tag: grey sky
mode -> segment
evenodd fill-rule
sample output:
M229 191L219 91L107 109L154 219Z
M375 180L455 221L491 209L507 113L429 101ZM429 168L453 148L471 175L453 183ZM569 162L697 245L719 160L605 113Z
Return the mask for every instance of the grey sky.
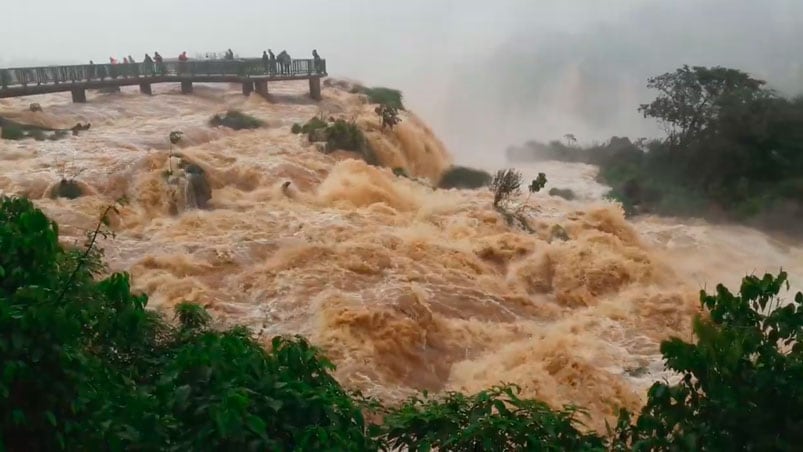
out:
M643 87L646 77L686 64L725 65L753 72L784 91L796 93L803 85L803 1L797 0L380 0L232 0L208 3L202 0L38 0L3 4L0 22L0 66L95 61L132 54L138 59L158 49L164 56L231 49L242 55L259 55L264 48L286 49L295 57L307 57L314 47L328 60L330 74L403 89L410 106L430 122L458 157L474 161L501 153L506 146L530 138L552 139L572 131L582 140L598 139L613 134L654 134L653 124L640 118L634 109L650 97Z

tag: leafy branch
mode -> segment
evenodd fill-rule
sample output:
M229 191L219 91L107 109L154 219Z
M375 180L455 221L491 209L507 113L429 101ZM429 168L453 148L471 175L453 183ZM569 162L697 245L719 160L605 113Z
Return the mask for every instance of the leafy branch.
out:
M108 205L103 212L94 230L88 236L88 242L82 255L78 260L75 267L62 288L56 300L57 305L62 301L65 295L74 282L76 276L86 262L95 245L98 235L102 235L105 239L108 235L106 232L102 231L102 226L109 226L108 214L112 211L120 213L114 205Z

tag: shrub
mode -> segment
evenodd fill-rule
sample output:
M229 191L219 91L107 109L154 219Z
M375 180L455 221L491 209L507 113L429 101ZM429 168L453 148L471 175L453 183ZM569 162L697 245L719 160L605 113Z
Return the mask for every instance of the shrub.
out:
M536 179L532 180L528 186L528 190L530 194L538 192L546 186L547 180L545 173L540 172Z
M291 133L295 134L299 134L302 133L302 129L303 130L301 125L297 123L294 123L291 128Z
M264 126L264 122L256 118L236 110L229 110L228 112L222 115L219 114L214 116L210 121L210 125L214 127L224 126L235 130L250 129L255 129Z
M337 149L355 152L359 153L368 164L373 165L378 165L379 161L359 126L354 123L339 119L327 128L325 133L327 138L326 143L327 152L331 152Z
M402 100L403 96L401 91L389 88L381 87L365 88L367 87L354 87L359 92L367 95L370 103L384 105L393 107L399 110L405 110Z
M513 169L508 169L506 170L499 170L492 180L490 187L494 194L494 199L493 203L494 207L500 207L500 204L504 203L510 200L510 198L520 193L520 188L522 181L522 177L521 173Z
M776 277L768 274L763 277L749 276L743 278L739 294L735 295L719 284L714 295L700 292L700 302L709 314L693 321L697 344L690 344L676 338L663 342L660 348L668 367L683 376L679 384L655 383L648 392L648 401L634 425L630 425L630 413L623 412L620 418L620 440L639 450L797 450L803 439L803 322L803 294L798 292L791 303L781 303L777 296L782 288L788 286L786 273L782 272Z
M398 450L500 451L519 450L552 450L605 451L605 440L592 433L582 433L577 428L576 409L570 406L555 412L542 402L518 398L519 387L507 385L495 387L470 396L452 392L436 399L414 397L386 415L382 427L384 438L389 446Z
M383 129L387 127L391 129L398 124L401 120L398 115L398 109L395 107L387 105L381 105L375 109L376 114L380 117L381 125Z
M560 197L567 200L573 200L577 197L571 189L551 188L548 193L551 196L555 196Z
M480 188L489 185L492 179L491 175L487 172L482 170L460 166L453 166L444 172L438 184L438 188L447 189L455 188L466 189L471 189Z
M309 134L315 130L320 129L327 128L328 124L324 121L316 116L310 119L301 129L301 133Z
M23 129L9 125L2 126L2 133L0 133L0 138L4 139L13 140L18 140L22 139L26 137L26 135Z
M409 174L407 172L405 168L399 167L397 167L392 169L393 174L398 177L402 177L409 178Z
M330 150L340 149L349 151L360 152L365 145L366 141L362 132L356 124L341 120L337 120L334 124L328 127L327 132L327 145Z
M0 450L94 450L99 448L115 450L283 450L294 449L375 450L372 439L368 438L358 399L352 399L329 374L333 366L302 338L274 338L267 351L241 327L217 332L209 326L209 315L200 307L184 303L175 308L181 325L174 329L156 314L145 309L148 297L132 295L127 274L114 274L98 282L93 279L103 267L93 243L101 228L100 222L84 251L65 251L58 242L58 227L27 200L2 198L0 202L0 361L4 366L0 384Z

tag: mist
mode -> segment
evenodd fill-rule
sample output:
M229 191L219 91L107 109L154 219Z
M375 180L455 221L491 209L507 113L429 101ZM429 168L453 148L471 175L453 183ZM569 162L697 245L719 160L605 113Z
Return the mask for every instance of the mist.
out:
M430 1L378 2L365 0L272 2L240 0L214 4L184 0L169 1L142 0L137 2L86 0L67 2L46 0L37 2L13 2L3 7L4 23L0 33L0 66L98 62L131 54L138 59L154 50L171 57L185 50L191 55L231 48L243 56L259 56L264 49L288 50L294 58L307 58L314 47L328 60L329 75L399 88L404 92L408 106L429 122L459 161L480 164L499 163L507 146L531 139L553 139L572 132L582 142L606 139L611 135L654 136L660 133L652 121L641 118L635 108L652 97L645 87L647 77L672 70L682 64L727 66L749 71L785 94L797 94L803 83L799 46L803 39L803 3L796 0L678 0L666 3L657 0L605 2L591 1Z

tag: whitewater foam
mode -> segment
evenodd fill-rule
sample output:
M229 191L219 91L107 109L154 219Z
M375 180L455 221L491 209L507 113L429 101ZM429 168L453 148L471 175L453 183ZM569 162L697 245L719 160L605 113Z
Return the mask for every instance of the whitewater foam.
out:
M245 324L266 340L274 334L308 335L338 366L336 377L346 386L394 401L416 390L476 390L504 381L520 384L527 394L554 404L575 403L590 409L590 425L600 429L618 406L637 408L650 381L662 375L657 344L671 335L690 336L690 319L696 311L696 282L661 238L663 233L677 237L669 225L659 227L645 220L629 225L619 207L599 199L604 190L590 184L594 172L585 167L553 178L563 184L578 182L579 199L570 202L541 193L516 200L530 206L522 211L535 233L528 233L511 226L491 207L492 195L486 190L436 190L391 172L399 166L413 176L436 181L453 160L432 131L410 112L403 112L401 126L385 131L365 98L334 86L325 87L321 104L306 100L304 85L290 83L271 86L273 103L256 96L245 98L233 87L197 87L193 96L181 96L175 87L160 87L152 98L136 94L92 95L86 105L71 105L67 96L56 94L39 97L48 124L93 123L90 131L62 142L0 141L0 191L29 196L60 224L65 242L80 243L107 203L121 202L112 224L117 237L101 241L111 270L131 272L135 289L148 293L151 307L166 311L185 299L205 305L221 324ZM289 128L316 115L354 120L363 130L384 167L373 167L345 152L323 154ZM177 168L179 159L202 167L212 189L209 211L177 207L166 173ZM239 132L207 126L208 118L233 107L267 122L267 128ZM88 195L74 200L52 199L45 194L63 177L75 178L88 187ZM29 100L4 100L0 116L25 110ZM183 130L184 138L172 151L177 157L169 161L169 132ZM574 169L553 164L547 175ZM556 224L565 232L567 241L552 235ZM689 244L681 252L693 255Z

